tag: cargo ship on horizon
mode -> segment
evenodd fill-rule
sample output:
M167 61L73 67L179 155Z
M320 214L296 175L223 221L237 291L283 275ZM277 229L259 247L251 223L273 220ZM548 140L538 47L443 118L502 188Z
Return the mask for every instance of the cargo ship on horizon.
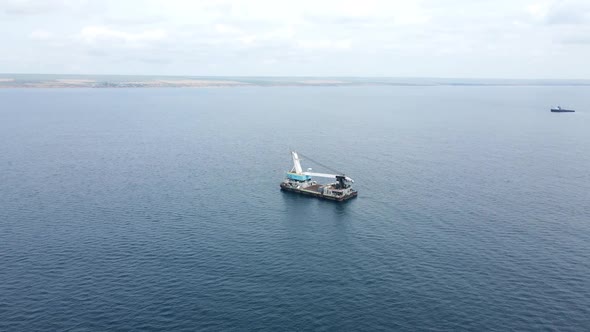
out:
M562 106L557 106L557 108L551 108L551 112L575 112L575 110L568 109L564 109L560 107Z

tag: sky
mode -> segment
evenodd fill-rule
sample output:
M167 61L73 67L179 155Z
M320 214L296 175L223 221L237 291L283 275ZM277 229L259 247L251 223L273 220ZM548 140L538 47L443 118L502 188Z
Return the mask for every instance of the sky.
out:
M404 0L293 0L37 0L0 0L0 73L94 74L227 76L339 76L489 78L549 78L590 79L590 0Z

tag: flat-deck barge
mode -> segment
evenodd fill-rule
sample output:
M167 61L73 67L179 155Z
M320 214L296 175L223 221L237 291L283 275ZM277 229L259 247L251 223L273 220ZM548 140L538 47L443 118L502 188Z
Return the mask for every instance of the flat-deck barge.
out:
M281 190L319 198L341 202L357 197L358 193L356 190L352 189L351 185L354 181L343 174L337 174L315 173L310 170L303 172L300 162L299 154L293 151L292 156L294 165L292 170L288 172L284 181L280 185ZM325 184L320 184L312 180L312 176L335 179L336 182Z

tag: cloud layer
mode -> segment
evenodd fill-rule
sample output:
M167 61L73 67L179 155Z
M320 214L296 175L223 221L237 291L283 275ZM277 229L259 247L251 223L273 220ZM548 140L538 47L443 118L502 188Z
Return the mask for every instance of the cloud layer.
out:
M590 54L590 5L587 1L535 1L499 0L491 2L463 0L447 1L426 0L410 1L382 0L307 0L293 1L249 0L173 0L85 1L63 0L0 0L0 42L3 47L0 57L0 72L120 74L286 76L399 76L454 77L555 78L590 78L590 68L586 64Z

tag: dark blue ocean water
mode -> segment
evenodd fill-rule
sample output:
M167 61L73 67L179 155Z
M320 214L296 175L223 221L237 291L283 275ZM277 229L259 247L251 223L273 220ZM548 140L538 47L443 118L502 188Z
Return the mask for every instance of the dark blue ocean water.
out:
M455 87L253 88L196 89L0 90L0 331L234 331L487 330L553 330L590 331L590 106L589 87ZM354 177L360 196L355 200L342 205L280 192L278 184L291 165L289 149L295 149ZM560 102L579 111L573 114L551 114L548 108ZM304 167L322 168L304 162Z

